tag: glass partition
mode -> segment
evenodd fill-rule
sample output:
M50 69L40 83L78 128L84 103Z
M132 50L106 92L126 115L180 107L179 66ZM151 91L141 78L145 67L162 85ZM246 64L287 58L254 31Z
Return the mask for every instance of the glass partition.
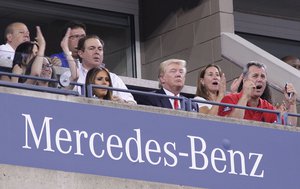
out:
M64 26L68 21L75 20L83 22L87 27L87 34L95 34L104 40L105 44L104 55L104 62L109 70L119 75L131 77L136 77L136 67L134 35L133 16L131 15L95 9L55 3L40 1L29 0L25 1L18 1L14 0L8 1L4 1L0 0L0 26L2 29L0 32L0 36L3 36L0 41L1 45L5 43L4 36L4 30L7 25L15 21L23 22L29 27L31 39L33 40L35 36L35 26L38 25L40 26L47 42L47 46L45 55L48 56L52 54L61 52L60 46L60 42L63 34L62 30Z

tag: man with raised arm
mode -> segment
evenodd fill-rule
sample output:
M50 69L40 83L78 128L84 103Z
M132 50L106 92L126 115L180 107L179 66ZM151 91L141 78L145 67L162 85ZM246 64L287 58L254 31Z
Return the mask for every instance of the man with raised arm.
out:
M243 90L239 93L235 93L229 94L224 97L221 102L224 103L234 104L242 106L246 106L265 109L271 110L275 110L276 108L266 100L262 99L261 97L266 87L267 83L267 78L266 67L264 64L254 61L250 61L246 66L243 71ZM248 110L223 106L220 105L218 115L223 116L252 120L265 122L272 123L276 122L277 118L276 114L250 110ZM296 106L296 101L297 93L294 87L291 83L287 83L284 92L284 96L287 112L292 113L297 113ZM288 120L288 124L293 125L297 125L297 118L293 116L289 116Z
M64 34L63 38L65 37L65 33L68 31L70 33L69 36L67 43L68 44L69 54L67 54L64 52L59 53L51 55L50 57L53 59L55 65L59 65L62 67L69 67L68 58L68 57L72 59L76 62L78 62L78 52L77 48L79 39L80 39L86 36L86 25L78 21L69 21L65 26L63 30L63 34Z

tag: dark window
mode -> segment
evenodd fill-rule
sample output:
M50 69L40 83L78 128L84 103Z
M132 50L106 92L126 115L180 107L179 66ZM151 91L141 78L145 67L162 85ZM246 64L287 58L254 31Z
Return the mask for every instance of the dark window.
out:
M134 34L133 17L132 15L82 7L55 3L30 0L20 1L11 0L7 1L1 1L0 6L0 25L2 29L0 32L2 45L4 42L4 29L9 23L17 21L24 22L28 27L31 33L31 39L34 39L35 35L35 26L39 24L45 37L47 44L46 55L61 52L60 45L60 41L62 37L62 28L69 20L77 20L86 24L87 28L87 34L95 34L104 40L105 44L104 53L104 62L109 70L119 75L132 77L136 77L135 43Z

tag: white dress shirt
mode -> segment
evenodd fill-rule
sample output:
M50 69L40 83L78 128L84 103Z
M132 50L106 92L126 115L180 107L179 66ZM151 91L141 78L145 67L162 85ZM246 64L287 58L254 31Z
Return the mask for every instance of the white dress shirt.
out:
M123 81L122 81L120 77L113 73L109 72L112 81L112 85L114 88L127 89L127 88ZM119 97L127 102L132 102L136 103L136 101L134 99L134 98L131 93L115 91L113 91L113 95ZM83 67L82 64L78 64L79 76L78 81L76 82L80 83L85 84L85 81L88 70ZM81 95L81 88L76 86L74 89L75 90L77 90Z
M197 102L199 109L202 107L206 107L205 106L209 109L213 108L212 107L212 104L209 104ZM208 101L202 97L198 96L197 96L195 97L194 98L194 99L199 100Z
M7 42L6 44L0 45L0 58L1 66L7 67L11 67L12 66L13 58L14 60L15 51Z
M164 88L162 89L165 91L166 95L171 96L175 96L180 97L179 93L178 95L175 95L171 92ZM171 104L173 108L174 109L175 109L174 106L174 99L173 98L169 98ZM181 109L181 101L182 100L178 99L178 109Z

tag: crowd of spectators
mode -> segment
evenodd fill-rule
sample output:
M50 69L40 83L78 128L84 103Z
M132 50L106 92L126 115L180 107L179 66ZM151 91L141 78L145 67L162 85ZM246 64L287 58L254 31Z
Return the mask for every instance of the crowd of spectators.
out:
M267 78L267 70L264 64L256 61L252 61L248 63L239 77L233 81L228 93L226 89L226 80L225 75L219 66L214 64L210 64L204 67L199 73L197 80L197 88L194 100L192 102L182 95L181 92L185 84L186 71L186 60L176 59L169 59L162 62L159 67L158 82L159 80L159 89L154 91L148 95L135 95L139 98L134 99L133 95L129 92L124 92L94 87L91 92L91 96L103 100L110 100L125 103L147 105L178 110L187 110L211 115L237 118L272 123L277 121L276 114L246 109L236 108L231 106L212 104L208 104L211 102L233 104L248 107L260 108L270 110L277 110L282 112L297 113L296 104L297 92L292 83L287 83L283 90L284 100L282 104L278 105L273 105ZM84 84L86 92L90 84L121 89L128 89L121 78L107 69L103 63L104 55L104 42L99 36L91 34L87 35L85 24L78 22L71 22L66 24L60 46L61 46L62 52L45 57L46 42L40 27L36 26L36 36L34 41L30 40L29 32L27 27L24 23L16 22L9 24L5 30L6 44L0 46L0 57L1 61L11 61L11 67L0 67L0 71L21 75L26 75L57 80L57 75L53 66L58 66L69 68L67 76L69 81ZM57 88L57 82L28 78L5 75L1 75L0 79L4 81L16 83L24 83L34 85ZM297 69L300 69L300 62L298 58L293 56L288 56L281 59L283 61ZM82 93L82 88L79 86L69 85L64 87L70 90L78 91L78 95ZM290 116L287 124L293 125L297 125L297 117Z

